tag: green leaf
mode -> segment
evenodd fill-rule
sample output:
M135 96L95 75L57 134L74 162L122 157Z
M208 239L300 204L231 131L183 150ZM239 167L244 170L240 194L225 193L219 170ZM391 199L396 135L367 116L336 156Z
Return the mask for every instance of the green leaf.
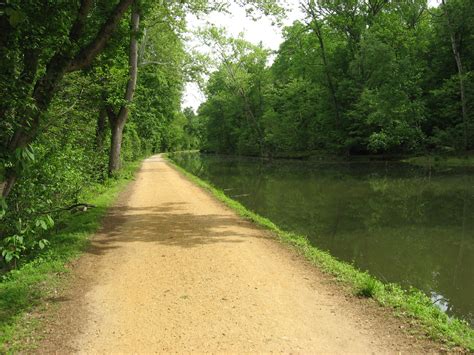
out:
M9 252L7 252L4 256L6 262L9 263L13 258L13 254Z
M23 21L26 17L24 13L18 10L13 9L11 8L7 8L4 12L8 15L11 26L16 27L23 22Z
M48 244L49 246L49 241L45 239L40 240L38 243L38 247L39 245L40 249L44 249Z
M47 215L46 217L49 227L53 227L54 225L54 221L50 215Z
M5 249L2 251L2 255L7 263L8 263L13 259L14 255L11 251Z
M26 160L29 160L33 162L35 161L35 157L31 147L29 146L30 147L26 147L23 151L23 155Z

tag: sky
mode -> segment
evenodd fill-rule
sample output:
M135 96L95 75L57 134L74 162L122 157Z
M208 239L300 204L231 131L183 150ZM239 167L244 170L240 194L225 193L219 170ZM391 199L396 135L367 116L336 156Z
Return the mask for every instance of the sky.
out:
M274 50L278 49L283 40L282 33L282 28L272 24L271 19L264 17L256 21L247 17L244 9L232 2L230 9L229 14L217 13L212 13L204 17L199 19L192 15L187 17L188 26L191 31L199 29L209 23L219 27L225 28L229 35L236 37L242 32L245 39L250 42L256 44L262 43L264 47ZM188 83L185 89L185 93L183 99L182 107L192 107L195 111L205 99L205 97L196 84ZM299 0L287 0L287 6L289 10L284 21L282 27L290 25L296 20L304 19L304 16L299 7ZM199 50L206 51L195 42L191 40L187 44L188 47L194 47L198 46ZM441 0L428 0L430 6L437 6Z

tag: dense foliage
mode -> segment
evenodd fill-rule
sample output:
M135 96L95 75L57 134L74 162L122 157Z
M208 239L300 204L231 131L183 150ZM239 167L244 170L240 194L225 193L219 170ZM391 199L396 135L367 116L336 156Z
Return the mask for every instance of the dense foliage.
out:
M0 3L0 188L0 270L17 266L17 262L33 257L50 242L52 228L61 218L61 214L73 212L82 199L82 192L97 184L104 184L120 172L122 164L156 152L196 148L200 143L201 127L192 110L181 110L181 99L185 81L198 77L200 66L185 49L186 17L189 13L202 14L214 11L227 11L229 3L221 0L158 1L144 0L125 0L31 1L8 0ZM252 14L260 13L282 15L278 0L241 0L237 2Z
M63 209L80 201L81 192L94 184L105 182L110 172L108 168L111 132L105 109L118 111L123 105L132 112L124 129L120 160L127 162L164 149L172 149L181 144L178 140L167 142L172 123L180 117L180 101L184 78L183 69L185 57L181 35L185 28L183 7L154 5L129 1L107 38L103 38L106 42L83 67L74 70L62 68L54 58L61 57L71 65L71 58L78 58L82 50L95 40L118 6L126 1L113 2L99 1L88 9L87 26L73 39L74 27L84 7L92 2L82 1L80 7L74 8L68 1L58 2L33 1L29 2L8 2L1 14L2 39L0 130L0 156L6 179L14 177L14 187L2 198L1 255L4 263L12 263L35 250L43 249L48 243L46 236ZM134 101L126 102L124 94L129 78L129 44L133 34L140 41L137 84ZM131 16L133 12L140 13L142 22L138 33L132 34ZM18 142L14 138L20 134L26 136ZM43 81L49 81L45 89L40 88Z
M460 151L474 148L474 10L472 0L448 0L436 8L429 8L426 0L398 1L320 1L307 0L299 2L306 15L306 21L296 22L285 30L285 38L271 66L266 65L273 59L269 52L258 46L254 46L241 39L230 39L218 30L210 30L203 36L219 55L221 64L211 76L206 89L207 101L199 108L199 119L206 128L204 148L210 151L251 155L284 155L289 153L322 150L340 154L365 154L369 153L402 154L423 151Z

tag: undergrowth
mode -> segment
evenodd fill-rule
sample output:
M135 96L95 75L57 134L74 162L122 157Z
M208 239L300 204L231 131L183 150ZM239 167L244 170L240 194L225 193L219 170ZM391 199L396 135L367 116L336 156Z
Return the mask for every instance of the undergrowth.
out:
M51 230L50 246L35 257L35 259L25 264L18 269L9 272L1 277L0 284L0 353L8 353L28 348L29 334L39 323L33 318L28 316L31 311L53 298L58 287L60 287L63 279L61 276L68 272L65 264L82 253L88 245L90 236L98 229L101 220L107 209L114 201L119 193L133 176L140 165L139 161L125 166L119 176L108 180L103 184L99 184L89 187L81 198L96 207L83 212L72 214L68 212L57 222L57 228Z
M329 254L311 245L306 237L282 230L270 220L247 209L241 204L225 195L225 193L187 171L168 158L171 164L179 171L197 185L212 193L216 198L234 210L241 216L271 231L282 241L293 246L311 262L351 288L354 294L364 297L371 297L381 305L393 310L395 314L409 319L419 327L428 336L449 346L459 346L474 352L474 331L467 322L449 316L433 305L431 299L418 289L412 288L406 290L397 284L389 283L384 283L367 273L357 269L352 265L338 260Z

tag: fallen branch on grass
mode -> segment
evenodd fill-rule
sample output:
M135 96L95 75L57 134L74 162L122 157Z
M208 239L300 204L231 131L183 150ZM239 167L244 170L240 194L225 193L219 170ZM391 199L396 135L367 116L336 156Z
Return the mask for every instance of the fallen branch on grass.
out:
M83 203L77 203L67 207L64 207L48 211L39 212L36 214L41 215L42 215L60 212L65 211L71 211L71 213L80 212L85 212L90 208L95 208L96 206L91 204Z

